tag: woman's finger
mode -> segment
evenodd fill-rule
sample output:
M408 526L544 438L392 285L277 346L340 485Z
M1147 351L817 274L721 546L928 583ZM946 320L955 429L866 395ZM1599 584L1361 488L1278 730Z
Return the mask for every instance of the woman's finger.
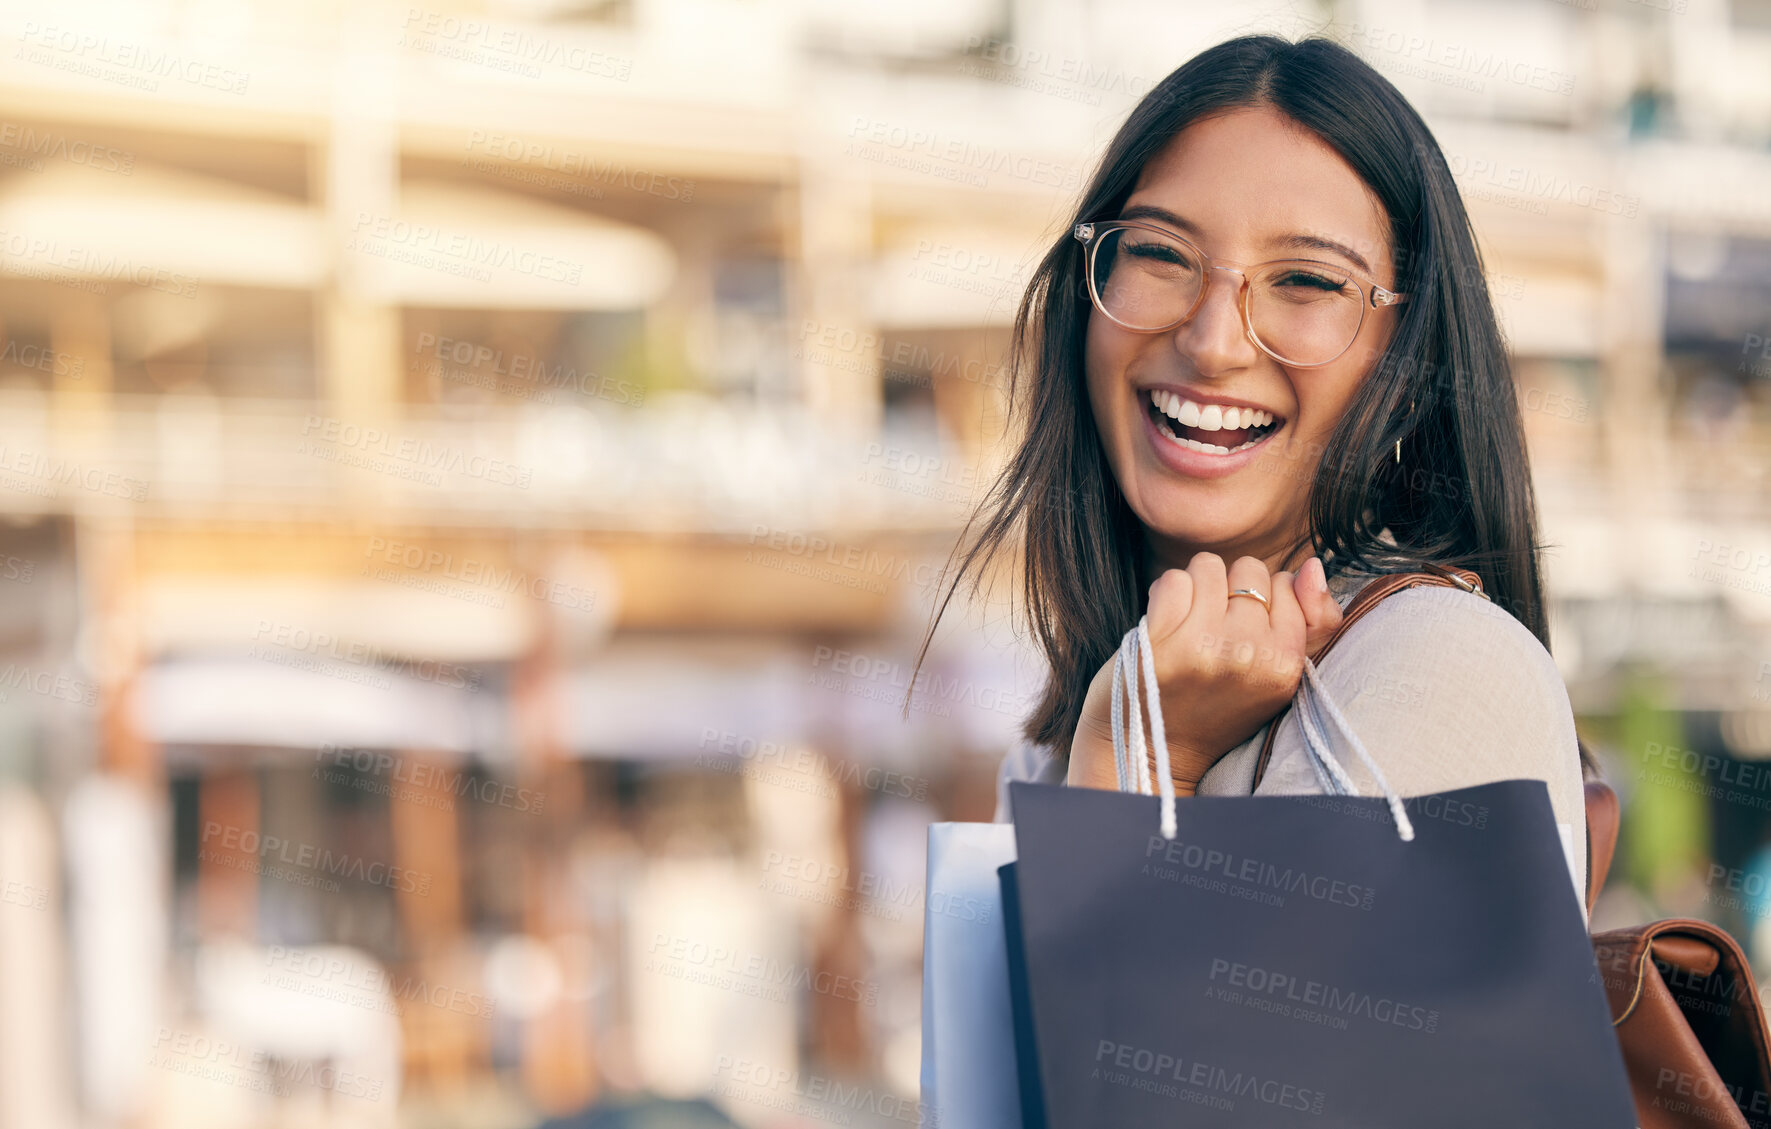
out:
M1306 652L1313 660L1343 620L1342 609L1329 592L1322 563L1319 558L1313 557L1299 571L1294 587L1306 626Z
M1260 559L1249 556L1237 558L1227 574L1225 627L1227 631L1236 631L1239 638L1252 638L1266 635L1269 624L1273 582L1267 567ZM1257 592L1263 599L1228 594L1240 590Z
M1296 592L1296 576L1288 570L1273 575L1270 618L1275 642L1280 645L1295 648L1303 644L1307 635L1306 619Z
M1192 608L1187 618L1187 626L1197 632L1216 634L1225 611L1228 588L1226 564L1219 555L1207 552L1195 552L1186 569L1193 581Z
M1151 585L1147 612L1148 624L1152 645L1161 643L1181 627L1192 608L1194 593L1194 583L1191 575L1183 569L1168 569Z

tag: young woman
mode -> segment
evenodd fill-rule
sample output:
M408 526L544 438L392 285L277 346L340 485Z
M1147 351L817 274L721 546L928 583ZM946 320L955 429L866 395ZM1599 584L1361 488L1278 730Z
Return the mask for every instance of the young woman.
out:
M1178 795L1300 794L1320 791L1291 702L1306 654L1315 655L1360 587L1378 573L1466 568L1480 576L1482 592L1427 586L1390 595L1341 636L1319 670L1329 692L1397 791L1410 796L1521 776L1546 781L1577 893L1585 886L1583 763L1567 694L1547 648L1533 493L1514 386L1467 216L1440 149L1418 115L1386 79L1334 42L1241 37L1199 54L1149 92L1114 138L1065 231L1040 264L1017 316L1011 398L1024 434L974 522L938 616L968 573L974 585L1000 548L1019 549L1020 593L1051 676L1000 778L1115 787L1109 715L1112 659L1123 634L1147 612ZM1363 795L1377 791L1362 763L1336 746ZM1276 746L1256 788L1257 754L1277 715Z

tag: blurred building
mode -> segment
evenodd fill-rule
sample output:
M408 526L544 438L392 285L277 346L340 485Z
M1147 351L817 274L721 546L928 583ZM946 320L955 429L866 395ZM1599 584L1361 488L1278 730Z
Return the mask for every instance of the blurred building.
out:
M1578 711L1626 793L1645 770L1626 700L1674 719L1657 743L1738 764L1771 757L1771 555L1764 434L1771 344L1771 9L1758 0L1453 2L1187 6L1011 0L867 6L808 0L552 0L288 5L162 1L4 7L0 30L12 63L0 77L0 758L0 1116L6 1124L521 1123L635 1091L712 1098L745 1125L899 1122L916 1097L921 841L928 820L989 818L993 771L1040 679L993 603L946 623L903 710L941 564L998 459L1006 344L1020 288L1127 109L1192 53L1244 30L1334 34L1392 78L1428 117L1466 194L1515 357L1548 538L1556 649ZM1716 832L1744 866L1766 824L1748 808L1722 805ZM832 1108L817 1080L865 1094Z

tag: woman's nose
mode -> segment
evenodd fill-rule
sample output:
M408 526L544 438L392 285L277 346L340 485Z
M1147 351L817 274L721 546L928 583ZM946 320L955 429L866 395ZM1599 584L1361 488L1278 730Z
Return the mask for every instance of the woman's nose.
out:
M1245 276L1235 268L1214 266L1206 278L1207 291L1195 315L1173 332L1176 348L1191 361L1195 370L1203 377L1218 371L1252 364L1258 351L1250 337L1244 318L1242 296Z

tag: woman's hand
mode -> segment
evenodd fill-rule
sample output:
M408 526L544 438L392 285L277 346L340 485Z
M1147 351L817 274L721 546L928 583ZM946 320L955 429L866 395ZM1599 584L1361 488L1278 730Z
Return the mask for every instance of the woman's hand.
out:
M1228 570L1215 553L1195 553L1186 570L1168 569L1150 588L1148 622L1173 780L1178 794L1191 795L1207 770L1285 707L1299 686L1304 656L1317 654L1341 621L1343 611L1329 593L1320 559L1311 558L1295 577L1288 571L1269 575L1266 564L1253 557L1238 558ZM1111 727L1112 661L1111 657L1092 679L1070 753L1067 783L1114 790L1117 786ZM1228 595L1238 587L1268 595L1270 609L1254 598ZM1140 699L1147 698L1141 672L1126 672L1139 679Z

